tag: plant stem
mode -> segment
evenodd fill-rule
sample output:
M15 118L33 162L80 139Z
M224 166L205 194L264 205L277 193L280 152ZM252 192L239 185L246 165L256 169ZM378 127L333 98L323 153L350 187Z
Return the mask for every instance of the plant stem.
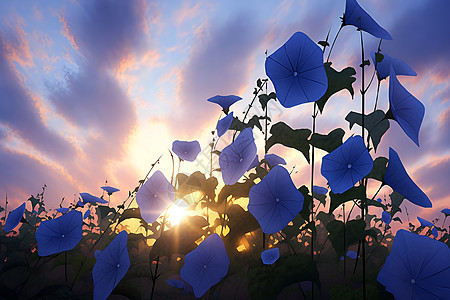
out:
M152 286L151 299L153 299L154 292L157 278L160 276L156 273L158 273L159 259L160 259L159 252L156 259L155 275L152 274ZM163 218L163 222L162 222L160 231L160 235L158 239L161 239L163 235L165 224L166 222L167 212L171 205L165 210L165 212ZM153 261L152 259L148 259L150 260L150 271Z
M365 71L364 66L365 68L364 57L364 48L362 30L360 30L361 46L362 64L361 62L362 76L361 83L362 87L361 89L362 121L362 138L364 142L365 124L365 95L366 91L364 85L365 75ZM366 276L365 247L365 235L361 242L362 244L362 256L363 278L363 299L366 300ZM363 199L361 199L361 218L365 223L365 209L366 187L364 184L364 178L361 182L364 187L364 192Z
M68 281L67 276L67 251L64 251L65 268L65 279L66 285Z
M41 256L39 256L37 261L34 266L32 270L29 274L27 278L23 284L18 294L17 293L17 297L19 297L25 286L28 281L33 273L41 258Z
M329 60L331 53L333 49L338 36L339 36L339 34L341 30L343 27L343 23L342 23L333 41L329 52L327 57L327 61L325 62L329 62Z
M315 227L314 218L314 199L313 195L314 175L315 153L315 148L312 144L311 149L311 186L310 184L311 190L311 212L310 214L311 218L311 222ZM315 102L314 101L312 120L313 120L312 125L312 134L316 133L315 132L316 124L317 110L316 112L317 107L317 103ZM314 262L314 230L311 230L311 258ZM312 295L312 299L314 299L314 285L313 281L311 281Z
M345 203L343 203L343 214L344 230L344 238L343 236L344 244L344 252L345 252L346 248L346 231L345 224L346 226L345 217ZM346 257L345 253L344 254L344 278L345 280L346 270Z

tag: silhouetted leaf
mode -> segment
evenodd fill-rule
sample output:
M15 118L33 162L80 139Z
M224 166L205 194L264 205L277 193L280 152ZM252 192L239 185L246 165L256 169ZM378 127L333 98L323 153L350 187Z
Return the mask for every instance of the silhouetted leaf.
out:
M28 197L28 202L29 200L32 204L32 209L33 211L35 207L39 202L40 200L36 198L32 195L31 195L29 199Z
M108 216L110 212L111 213L115 213L116 212L114 208L106 206L100 205L96 208L99 213L99 216L100 220L101 220Z
M271 127L270 132L272 134L267 141L266 148L267 152L273 145L277 144L281 144L287 147L293 148L301 152L309 163L310 162L309 153L310 146L308 142L308 138L311 134L311 131L308 129L293 129L283 122L278 122Z
M121 215L118 222L119 223L127 219L135 218L141 220L145 223L146 223L145 220L142 219L139 208L128 208L130 209L126 209Z
M389 196L391 200L392 207L391 212L391 216L394 216L396 212L402 212L399 206L400 206L405 198L399 193L395 191L389 195Z
M283 228L282 231L285 235L286 233L286 240L289 241L295 237L300 233L300 226L302 226L306 221L299 213L292 221L293 225L291 226L289 225Z
M385 119L385 113L381 110L377 110L365 116L364 127L368 132L374 146L374 149L376 153L377 147L381 140L381 138L390 127L389 121ZM362 114L351 111L345 118L349 123L350 130L355 123L362 127Z
M328 80L328 87L326 93L318 100L316 102L321 113L323 112L324 107L326 103L332 95L344 89L348 89L353 99L354 93L353 89L352 84L357 79L352 76L356 74L355 68L348 67L338 72L333 68L331 66L332 62L324 63L325 70Z
M302 194L304 198L303 208L302 209L299 214L306 220L310 220L309 219L311 212L310 207L312 200L312 198L307 187L304 185L298 189Z
M194 242L206 233L202 228L208 226L207 220L201 216L190 216L182 219L179 224L164 232L162 236L157 239L150 252L150 258L153 259L158 255L162 256L166 256L171 259L172 254L186 254L195 249L198 245Z
M345 192L341 194L336 194L331 191L329 193L331 200L329 211L328 213L330 214L340 205L348 201L350 201L354 199L365 199L366 195L365 194L365 187L363 186L356 186L351 188Z
M249 196L249 192L251 188L251 187L255 185L255 183L251 180L246 179L243 183L238 182L232 185L226 185L222 188L220 192L219 192L217 205L222 213L223 213L223 202L227 200L230 195L233 199L237 199L247 197Z
M383 180L386 170L386 168L388 161L389 160L385 157L377 157L374 161L373 167L371 171L366 177L366 178L370 178L375 179L381 182L383 182Z
M309 144L310 144L316 148L322 149L323 150L329 153L333 151L341 145L342 145L342 140L345 133L344 129L338 128L337 128L328 133L329 134L324 135L317 133L312 134L311 139L310 137Z
M267 103L272 99L276 101L276 96L275 92L271 92L269 95L265 94L262 94L258 96L260 102L263 110L265 110L267 106Z
M249 211L244 210L240 205L234 204L229 207L227 211L227 215L229 220L227 224L230 228L230 232L224 237L224 242L228 247L232 248L236 248L242 236L247 233L255 230L261 227L258 222Z
M316 265L312 260L310 255L300 253L298 254L283 256L279 258L274 267L268 266L249 267L247 274L249 282L248 287L249 294L252 299L276 299L279 293L286 287L294 283L301 281L314 281L320 288L319 274L317 270Z
M260 119L263 117L257 117L259 116L255 115L246 123L245 123L241 121L236 117L234 117L232 122L229 128L229 130L234 130L241 131L248 127L250 127L253 129L255 126L261 130L262 130L262 126L260 123Z
M177 174L178 188L176 192L176 198L182 198L189 194L197 191L201 191L207 195L211 199L215 199L215 189L218 184L217 178L213 177L206 179L205 175L199 171L197 171L188 176L182 173Z
M363 220L360 219L356 220L352 220L348 221L345 225L345 239L346 243L344 246L344 224L342 221L334 220L329 222L326 227L329 234L329 238L339 258L344 255L347 251L349 246L357 243L368 235L372 236L375 240L377 238L376 233L373 229L365 230L366 224Z
M391 220L395 221L399 221L397 222L403 223L401 219L399 217L395 217Z

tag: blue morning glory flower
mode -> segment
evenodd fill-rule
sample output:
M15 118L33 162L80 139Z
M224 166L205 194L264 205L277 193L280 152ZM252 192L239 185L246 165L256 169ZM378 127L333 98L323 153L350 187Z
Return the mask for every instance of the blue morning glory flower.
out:
M59 208L57 208L56 211L57 211L64 214L68 212L70 209L71 208L67 208L61 207Z
M389 40L393 40L389 33L378 24L376 22L367 12L363 10L356 0L346 0L346 4L343 22L343 25L352 25L378 38Z
M275 154L266 154L264 157L268 163L270 167L272 167L278 165L286 165L286 161L281 157Z
M397 231L391 251L378 275L377 280L386 287L386 290L393 294L396 299L447 299L450 294L450 249L443 243L429 237L415 234L402 229Z
M196 249L185 255L185 262L180 272L182 279L193 286L195 297L201 297L214 285L221 281L223 277L227 274L230 262L224 245L222 240L218 234L214 233L201 242Z
M185 283L181 280L173 279L169 279L165 281L167 282L166 283L170 285L171 286L182 289L184 289L185 285Z
M201 150L201 149L200 145L198 141L181 141L177 140L173 142L172 147L172 151L181 159L187 161L194 162L197 157Z
M228 130L232 123L233 119L233 112L232 112L220 120L218 122L216 128L218 136L220 137Z
M89 216L91 212L89 208L84 214L83 219L85 219Z
M325 93L328 86L328 80L323 63L323 53L319 46L315 43L305 34L301 32L295 32L286 43L268 57L265 62L265 67L266 73L272 82L275 88L277 98L284 107L289 108L304 103L318 101Z
M419 221L421 225L421 226L426 227L428 226L433 227L434 225L433 223L420 217L417 217L417 218Z
M46 256L64 251L67 251L72 249L78 244L82 237L82 213L76 210L72 210L54 219L42 221L36 232L36 238L38 245L38 254L41 256Z
M419 206L424 207L432 207L432 203L427 196L413 181L409 176L406 171L398 155L394 149L389 148L389 160L384 177L384 182L411 202Z
M240 100L242 100L242 98L238 96L232 95L223 96L219 95L215 95L217 96L212 97L206 100L209 102L215 103L219 105L225 110L227 110L231 105Z
M403 130L408 136L411 139L419 146L419 130L424 117L425 111L424 105L403 87L398 80L392 66L390 70L389 91L389 96L390 108L395 119Z
M381 198L377 198L376 200L381 203L382 201L382 199Z
M313 193L314 193L322 195L326 195L328 191L328 189L326 188L314 185L313 188Z
M261 253L261 258L263 263L267 265L270 265L277 261L280 256L279 248L277 246L276 248L272 248L264 251Z
M253 137L252 128L249 127L244 129L232 143L223 149L219 157L219 164L221 169L223 180L226 185L231 185L237 182L242 177L254 160L257 150Z
M264 233L271 234L282 230L289 222L293 220L303 207L304 198L300 191L295 186L287 170L283 167L279 166L274 166L269 172L261 181L250 189L249 198L248 211L256 218Z
M450 214L450 209L447 208L440 211L445 214L447 216L449 216Z
M385 224L389 225L391 221L391 216L387 211L383 211L382 216L382 220Z
M19 224L22 219L26 207L26 203L24 202L18 207L10 212L6 220L4 228L5 232L8 232L14 229Z
M112 195L114 193L121 190L118 189L110 186L102 186L101 189L102 189L108 193L108 195Z
M356 259L357 257L357 253L355 251L351 250L349 250L346 254L346 256L352 259Z
M373 166L373 161L367 149L361 136L357 135L349 138L340 146L330 153L324 156L322 160L321 171L322 175L327 179L333 193L343 193L355 185L354 184L369 174Z
M161 171L156 171L144 184L138 191L136 195L136 201L140 209L141 216L147 223L151 223L155 222L160 215L175 199L175 191L173 187L170 183L165 177Z
M94 300L103 299L107 299L111 292L112 292L119 282L126 274L130 266L130 262L127 247L127 231L121 231L107 247L103 251L99 252L96 251L96 262L92 271L92 273L94 284Z
M77 206L82 207L84 207L85 203L83 201L79 200L77 202Z
M108 203L107 201L98 197L92 195L88 193L79 193L83 201L83 204L90 202L93 203L99 203L103 204Z
M253 161L250 165L247 170L248 171L258 166L260 162L259 161L258 155L256 155Z
M375 56L375 52L371 52L371 57L374 65L378 74L380 80L387 78L390 74L390 67L392 66L396 75L416 76L417 74L410 66L401 60L397 58L392 57L385 54L383 54L383 60L380 62L376 62Z
M435 238L438 238L438 232L436 228L437 227L433 227L432 229L432 233Z

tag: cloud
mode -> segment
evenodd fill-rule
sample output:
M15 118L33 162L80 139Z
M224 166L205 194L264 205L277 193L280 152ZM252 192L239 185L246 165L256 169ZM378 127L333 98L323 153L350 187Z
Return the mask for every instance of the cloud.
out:
M241 94L246 89L251 70L253 66L253 54L259 47L262 39L263 29L253 22L246 13L240 13L220 24L207 23L197 36L188 61L181 69L179 73L179 86L177 92L177 102L170 126L174 133L185 135L188 131L194 136L202 130L202 126L219 115L220 108L205 101L211 97L217 95Z
M450 46L450 41L447 36L450 36L450 27L447 20L446 14L450 9L450 2L443 0L438 0L431 2L422 2L422 4L411 9L403 9L390 27L389 31L393 37L393 41L387 41L382 44L382 49L391 55L400 58L409 64L419 75L424 73L433 68L439 73L449 75L448 70L450 66L448 58L448 50Z
M46 126L41 113L40 112L42 108L39 102L25 86L20 73L16 69L8 52L10 42L0 35L0 74L2 74L2 79L0 82L0 92L1 96L0 107L0 123L12 130L23 139L27 141L40 151L45 153L52 158L57 160L64 159L68 156L76 154L68 141Z

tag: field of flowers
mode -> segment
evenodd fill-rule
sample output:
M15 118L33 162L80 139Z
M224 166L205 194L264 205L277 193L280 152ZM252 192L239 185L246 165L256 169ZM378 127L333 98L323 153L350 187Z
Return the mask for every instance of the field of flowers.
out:
M31 197L18 207L0 207L2 217L0 241L0 298L9 299L366 299L450 299L450 226L445 224L450 209L442 209L442 218L430 221L415 215L403 221L398 215L404 202L423 207L432 207L430 199L412 180L395 149L389 147L389 157L376 155L377 147L392 122L397 122L409 138L419 147L419 132L425 112L425 106L403 87L397 76L416 76L415 72L404 62L381 51L382 40L393 39L355 0L347 0L341 27L332 41L328 38L315 44L304 32L295 32L287 42L265 59L266 78L258 79L244 116L240 119L232 110L233 104L244 99L235 95L215 96L206 100L220 106L223 114L212 134L209 150L211 172L182 173L182 166L195 161L202 149L197 141L174 141L168 154L172 160L172 172L165 175L158 167L161 156L152 165L148 173L118 206L110 206L110 200L119 189L105 185L101 197L82 192L73 203L62 202L56 210L45 208L45 184L41 192ZM354 134L344 141L345 129L337 128L327 133L316 132L316 119L336 93L346 89L353 99L356 70L350 66L339 71L333 68L330 55L343 27L354 27L361 40L361 63L360 112L350 111L345 119ZM312 103L312 128L292 128L282 121L272 122L267 109L275 100L286 108ZM278 144L298 151L298 161L310 164L311 185L296 187L283 158L269 151ZM363 33L380 40L378 48L365 58ZM264 156L258 157L255 134L264 134ZM328 182L328 187L314 186L314 172L319 172ZM320 170L314 170L316 149L328 153L322 158ZM377 84L376 95L368 109L367 90ZM217 148L218 140L228 135L232 141L222 149ZM386 112L377 108L378 102L388 98L390 108ZM390 186L392 193L382 199L378 194L383 186ZM409 230L391 231L393 223L407 224ZM389 95L379 96L379 86L389 83ZM368 193L368 183L380 186L375 193ZM274 92L267 92L269 79L275 88ZM256 106L263 113L250 116Z

